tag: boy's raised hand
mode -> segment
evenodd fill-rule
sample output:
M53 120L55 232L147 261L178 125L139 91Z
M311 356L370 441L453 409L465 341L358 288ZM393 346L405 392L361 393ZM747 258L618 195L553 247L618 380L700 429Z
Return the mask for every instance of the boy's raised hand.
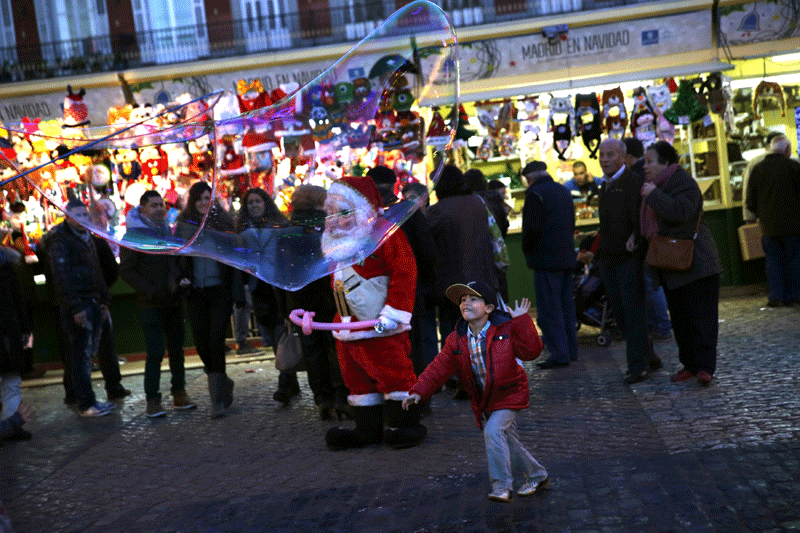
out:
M526 298L522 298L521 304L519 301L515 300L515 306L513 309L509 307L509 312L513 318L515 318L522 315L527 314L531 306L529 299L525 297Z
M410 406L417 403L421 400L421 396L417 394L413 393L403 400L402 405L403 409L408 410Z

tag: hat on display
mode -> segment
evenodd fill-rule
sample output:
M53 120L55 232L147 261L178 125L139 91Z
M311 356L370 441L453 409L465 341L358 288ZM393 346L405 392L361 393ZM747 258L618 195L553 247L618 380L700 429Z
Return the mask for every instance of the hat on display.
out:
M541 161L531 161L525 165L520 174L523 176L536 172L547 171L547 166L545 162Z
M486 283L482 281L472 281L466 284L454 284L447 288L446 293L447 298L457 305L460 305L461 298L466 295L472 295L483 299L486 304L490 304L498 308L497 292Z

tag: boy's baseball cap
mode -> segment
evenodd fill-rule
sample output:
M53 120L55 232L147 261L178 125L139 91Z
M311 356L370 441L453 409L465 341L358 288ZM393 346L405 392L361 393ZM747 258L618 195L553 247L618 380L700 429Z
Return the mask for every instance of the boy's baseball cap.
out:
M496 308L498 307L496 291L483 281L472 281L466 284L455 284L450 286L446 291L447 298L457 305L460 305L461 298L465 295L472 295L483 299L486 304L491 304Z

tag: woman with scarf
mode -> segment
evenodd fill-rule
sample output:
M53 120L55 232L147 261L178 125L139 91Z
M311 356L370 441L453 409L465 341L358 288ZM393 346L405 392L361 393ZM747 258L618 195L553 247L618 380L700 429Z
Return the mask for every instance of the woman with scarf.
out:
M197 351L207 373L209 393L211 402L210 418L218 418L225 415L225 411L232 403L234 382L227 376L225 367L226 333L232 311L233 299L233 268L211 258L195 256L182 256L178 261L183 276L179 283L182 288L187 291L187 307L189 320ZM212 197L212 190L207 182L199 181L190 187L186 207L177 217L176 236L189 240L201 227L204 217L209 212L201 233L194 242L194 247L218 254L228 248L225 242L233 230L233 221L228 212Z
M721 264L717 248L711 233L702 217L703 209L703 197L697 183L679 164L679 157L674 147L663 140L649 146L643 158L646 180L641 189L641 233L648 241L658 235L682 239L694 239L694 253L691 267L686 271L652 268L653 280L664 288L682 368L669 379L674 382L681 382L695 377L702 386L711 384L716 367L718 328L718 310Z

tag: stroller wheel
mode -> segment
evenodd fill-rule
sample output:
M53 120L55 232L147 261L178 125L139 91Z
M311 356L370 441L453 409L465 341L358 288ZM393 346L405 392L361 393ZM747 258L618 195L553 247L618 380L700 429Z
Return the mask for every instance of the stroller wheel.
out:
M624 338L624 333L621 329L617 328L615 328L611 331L613 338L613 340L618 341L622 341Z
M609 334L605 333L602 333L597 336L596 341L597 345L601 347L608 347L611 343L611 338Z

